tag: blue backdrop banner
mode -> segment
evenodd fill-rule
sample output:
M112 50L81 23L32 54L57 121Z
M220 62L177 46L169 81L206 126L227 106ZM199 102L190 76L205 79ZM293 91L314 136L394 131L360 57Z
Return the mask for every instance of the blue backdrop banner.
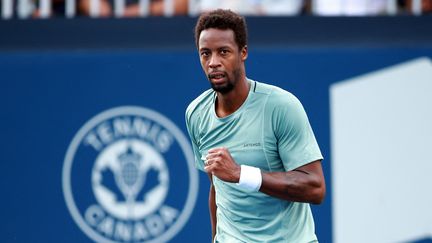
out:
M1 141L0 185L3 197L1 211L3 218L1 225L3 242L129 242L210 242L211 233L207 201L209 184L207 175L196 170L193 166L191 150L184 122L184 113L188 103L210 86L200 67L197 53L192 50L139 50L97 51L92 50L40 52L5 52L0 54L0 71ZM328 191L324 204L313 207L317 234L321 242L332 242L332 225L331 202L329 87L336 82L421 56L432 57L432 49L425 47L406 49L394 48L265 48L255 49L251 46L246 68L249 78L279 86L295 94L303 103L325 158L323 164Z

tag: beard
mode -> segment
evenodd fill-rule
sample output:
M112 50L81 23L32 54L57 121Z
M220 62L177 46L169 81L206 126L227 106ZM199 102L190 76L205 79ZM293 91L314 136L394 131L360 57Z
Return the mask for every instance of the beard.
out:
M225 72L226 82L223 84L215 84L211 82L211 78L208 74L208 78L210 82L211 86L211 87L213 90L222 94L226 94L233 90L239 81L240 77L241 77L241 73L240 69L237 69L233 71L233 77L231 77L226 73Z
M219 85L218 85L211 83L211 86L213 90L222 94L224 94L228 93L232 90L234 89L235 85L229 80L228 79L227 83Z

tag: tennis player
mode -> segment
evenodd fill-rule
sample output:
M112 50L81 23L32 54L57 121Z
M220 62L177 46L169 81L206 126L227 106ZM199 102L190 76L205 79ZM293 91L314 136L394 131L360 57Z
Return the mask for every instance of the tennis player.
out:
M296 243L311 242L318 242L314 226L314 222L309 203L320 204L325 196L325 183L321 163L323 158L303 107L294 95L280 88L247 78L245 71L245 61L248 56L246 23L244 18L229 10L217 10L201 14L195 28L195 37L201 64L212 88L204 92L189 105L186 111L186 123L194 151L196 167L208 173L211 183L209 198L209 203L213 242L227 243L234 242L292 242Z

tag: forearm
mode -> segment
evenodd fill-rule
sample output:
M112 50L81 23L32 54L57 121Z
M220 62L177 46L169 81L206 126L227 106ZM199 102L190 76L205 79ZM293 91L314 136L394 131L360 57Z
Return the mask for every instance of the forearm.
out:
M295 170L287 172L262 172L262 182L260 191L271 196L290 201L303 202L318 204L322 202L325 194L325 188L324 181L317 176L301 170Z

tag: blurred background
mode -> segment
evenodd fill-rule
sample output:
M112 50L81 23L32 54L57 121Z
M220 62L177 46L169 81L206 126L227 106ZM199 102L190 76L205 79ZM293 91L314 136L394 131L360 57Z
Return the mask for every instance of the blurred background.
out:
M327 195L322 205L312 205L319 242L432 242L432 178L432 160L429 154L432 149L432 0L107 0L0 0L0 160L1 224L2 242L210 242L210 228L207 203L209 182L206 174L191 169L190 145L184 143L187 133L184 123L184 112L188 104L209 86L200 66L193 36L193 28L198 15L202 12L217 8L229 8L246 16L249 32L249 55L245 68L249 78L279 86L295 94L303 103L324 156L323 166L327 185ZM165 166L155 167L155 171L133 167L146 148L161 155ZM129 165L110 168L101 158L119 144L131 143L132 151L124 149L115 162ZM140 178L147 182L133 200L129 198L121 181L129 179L131 187L139 184ZM120 206L133 205L153 205L151 212L139 214L136 210L123 215ZM149 185L166 189L166 195L152 194ZM158 149L164 141L170 144L168 151Z

